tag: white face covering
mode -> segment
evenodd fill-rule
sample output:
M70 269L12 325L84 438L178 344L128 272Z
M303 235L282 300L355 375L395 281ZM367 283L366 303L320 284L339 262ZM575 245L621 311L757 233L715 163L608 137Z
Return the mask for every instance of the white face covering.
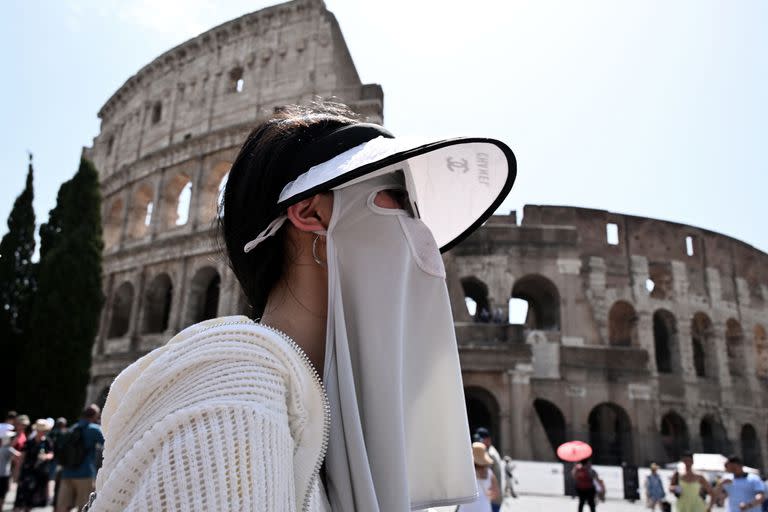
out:
M436 242L426 225L403 210L385 209L373 204L378 191L403 188L393 173L335 190L333 210L327 236L327 254L329 301L324 379L331 406L332 423L326 463L326 472L331 508L336 512L397 512L471 501L477 495L459 360L443 264Z

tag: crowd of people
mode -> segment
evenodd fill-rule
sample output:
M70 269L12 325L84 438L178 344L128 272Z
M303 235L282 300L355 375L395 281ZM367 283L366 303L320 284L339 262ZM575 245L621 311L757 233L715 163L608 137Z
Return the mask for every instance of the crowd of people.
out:
M68 512L73 509L80 510L87 502L94 485L104 439L100 425L100 408L94 403L84 409L80 418L74 425L70 426L65 418L41 418L32 423L27 415L9 411L0 427L0 504L4 503L12 483L17 484L13 511L27 511L37 507L54 506L56 512Z

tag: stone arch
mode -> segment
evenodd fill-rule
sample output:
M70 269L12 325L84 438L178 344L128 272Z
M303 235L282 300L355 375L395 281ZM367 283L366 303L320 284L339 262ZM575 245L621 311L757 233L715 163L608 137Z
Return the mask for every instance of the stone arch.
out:
M218 314L218 304L219 300L221 279L219 273L214 267L206 266L197 271L190 283L190 290L187 315L187 326L208 319L215 318Z
M154 207L153 198L154 200L154 192L150 186L145 183L138 187L134 193L132 202L128 228L129 237L135 239L142 238L148 234Z
M516 281L512 291L512 298L525 300L529 306L525 324L527 328L541 330L558 330L560 326L560 296L557 288L552 281L542 275L534 274L529 274Z
M623 408L612 402L604 402L594 407L589 415L590 443L594 450L593 459L595 464L619 465L623 462L631 464L634 459L632 444L632 428L630 418Z
M504 446L501 440L500 423L500 408L498 402L492 393L484 388L476 386L464 387L465 398L470 434L474 433L477 428L484 427L490 431L495 446Z
M663 309L658 309L653 316L653 330L656 365L658 373L680 373L681 367L679 357L678 339L676 320L672 313Z
M712 322L706 314L702 312L697 312L693 317L691 321L691 333L694 369L698 377L714 378L718 378L718 371L714 341Z
M103 236L105 249L109 249L114 247L120 242L124 209L124 204L122 198L117 197L110 202L105 215L103 230Z
M690 450L690 442L688 428L685 421L679 414L674 411L670 411L662 417L661 421L660 430L662 442L668 463L680 460L681 455Z
M186 224L191 206L191 202L192 182L186 174L180 173L172 177L166 184L162 193L162 207L161 226L165 228L171 228Z
M559 408L553 403L547 400L536 398L533 403L533 407L540 422L546 434L552 450L552 455L556 454L557 448L567 440L566 422L563 414Z
M630 303L621 300L614 303L609 312L609 341L612 346L638 346L638 334L637 325L638 317L634 308Z
M167 331L169 324L169 320L173 294L173 286L170 276L166 273L161 273L153 278L147 289L145 300L143 324L142 333L161 333Z
M746 362L744 350L744 337L741 325L735 318L729 318L726 323L726 347L729 371L732 377L742 377L746 376L745 370Z
M756 430L751 424L747 423L742 426L740 437L741 453L744 464L753 468L762 468L762 457L760 445Z
M200 192L199 219L203 222L211 222L215 221L220 206L222 187L226 182L232 163L227 161L220 161L212 167L210 171L206 173Z
M760 324L754 325L753 334L756 357L756 373L758 378L765 382L768 382L768 334L765 327Z
M726 429L718 419L710 414L704 416L700 423L700 435L703 453L711 453L730 454L730 443L728 439Z
M488 287L483 281L473 276L465 277L460 280L465 299L470 316L476 321L490 321L492 315Z
M109 338L118 338L126 335L129 329L131 318L132 307L134 294L134 288L132 284L126 281L121 284L114 293L113 298L110 319L110 323L107 336Z

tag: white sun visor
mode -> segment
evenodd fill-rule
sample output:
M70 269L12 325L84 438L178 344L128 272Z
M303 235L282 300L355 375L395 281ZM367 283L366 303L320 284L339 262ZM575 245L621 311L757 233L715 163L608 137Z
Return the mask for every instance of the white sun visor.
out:
M499 206L510 191L516 175L515 157L509 147L497 140L484 138L461 138L430 142L410 138L388 138L380 136L352 148L324 162L312 167L285 186L280 194L278 206L284 208L316 193L343 187L390 172L403 171L407 190L414 211L430 229L442 251L448 250L481 225Z

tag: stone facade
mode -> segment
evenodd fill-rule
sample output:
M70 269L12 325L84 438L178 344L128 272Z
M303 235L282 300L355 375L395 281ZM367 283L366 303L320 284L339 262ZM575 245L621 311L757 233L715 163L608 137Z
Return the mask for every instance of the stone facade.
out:
M471 425L490 427L502 451L520 459L552 460L556 444L571 437L591 441L599 463L669 461L685 449L741 452L750 464L765 467L768 418L762 404L768 401L768 255L732 238L690 226L581 208L528 205L519 226L515 214L496 217L445 256ZM112 380L123 368L192 323L215 316L249 312L249 307L215 245L214 230L219 192L239 147L250 129L280 105L336 96L373 122L382 122L382 87L361 83L334 17L319 0L298 0L252 13L215 28L164 53L128 80L100 109L101 132L84 152L100 169L104 208L104 292L107 299L94 349L88 400L103 400ZM508 321L510 299L528 307L525 319L513 324Z

